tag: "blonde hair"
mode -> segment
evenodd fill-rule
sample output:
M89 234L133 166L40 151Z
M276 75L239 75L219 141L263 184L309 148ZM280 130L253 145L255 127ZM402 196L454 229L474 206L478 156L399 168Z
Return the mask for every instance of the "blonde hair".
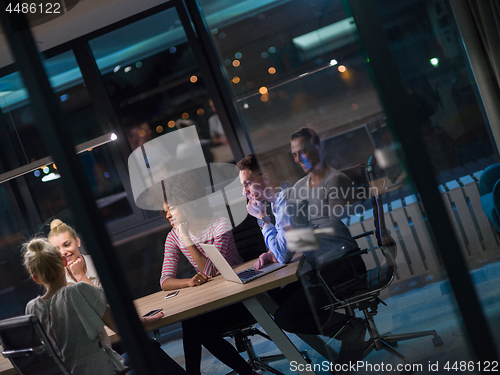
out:
M77 239L77 235L75 230L70 226L58 219L54 219L50 224L50 229L51 229L48 235L48 238L59 235L59 234L69 232L71 235L75 240Z
M23 245L24 257L24 265L31 275L35 275L44 283L49 283L58 279L65 271L64 263L60 252L58 248L50 244L46 238L34 238Z

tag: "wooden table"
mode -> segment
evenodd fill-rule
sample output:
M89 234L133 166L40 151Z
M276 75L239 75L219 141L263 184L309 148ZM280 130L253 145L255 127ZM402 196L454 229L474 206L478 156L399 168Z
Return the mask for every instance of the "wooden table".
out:
M263 293L272 289L297 281L299 271L304 259L301 254L297 254L287 266L246 284L241 284L227 281L220 276L215 277L203 285L191 288L181 289L178 295L172 298L164 299L167 292L162 291L138 299L134 301L138 314L141 316L147 312L156 308L163 308L164 317L153 325L148 326L148 330L158 329L177 322L238 302L242 301L254 317L289 361L295 361L298 365L307 363L285 334L277 326L269 314L275 310L276 306L271 299ZM325 342L317 336L299 335L306 342L326 358L331 358L331 353L325 352ZM0 356L0 375L6 375L16 374L9 361ZM107 328L111 341L114 342L119 340L119 336ZM252 265L253 261L241 265L236 268L236 272ZM313 373L304 371L300 374Z

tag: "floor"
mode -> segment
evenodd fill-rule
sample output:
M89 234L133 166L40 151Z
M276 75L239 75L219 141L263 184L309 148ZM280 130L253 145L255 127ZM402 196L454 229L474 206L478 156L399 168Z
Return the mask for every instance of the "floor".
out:
M399 333L429 330L436 330L443 340L443 346L435 347L430 337L424 337L399 343L397 349L408 357L416 374L439 374L462 373L473 374L479 371L461 371L459 367L453 370L453 364L460 366L460 361L466 361L470 367L473 359L468 347L467 340L463 331L448 281L442 281L386 299L387 307L382 305L375 320L380 333L390 332ZM500 268L500 261L483 267L472 272L472 277L487 316L494 337L500 337ZM370 353L363 362L363 366L352 372L358 374L400 374L395 367L402 362L384 351ZM179 324L162 336L163 349L180 364L184 367L184 360L182 346L182 331ZM295 335L289 334L290 339L301 350L306 350L318 374L330 374L327 370L329 363ZM202 372L206 375L225 375L230 369L213 357L204 348L202 363ZM252 340L256 352L262 355L278 354L279 352L273 343L255 336ZM287 360L282 360L271 363L273 367L286 374L296 373ZM338 351L341 342L332 339L331 346ZM500 347L500 340L497 340L497 347ZM445 368L448 363L450 370ZM500 372L500 366L495 369Z

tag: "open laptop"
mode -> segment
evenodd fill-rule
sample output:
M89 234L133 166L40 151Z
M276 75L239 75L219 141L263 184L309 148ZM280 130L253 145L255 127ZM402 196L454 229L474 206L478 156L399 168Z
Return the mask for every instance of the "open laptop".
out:
M227 280L243 284L265 275L287 265L286 264L276 263L269 263L259 270L255 270L251 267L240 272L236 273L231 266L216 247L217 246L202 243L200 245L224 278Z

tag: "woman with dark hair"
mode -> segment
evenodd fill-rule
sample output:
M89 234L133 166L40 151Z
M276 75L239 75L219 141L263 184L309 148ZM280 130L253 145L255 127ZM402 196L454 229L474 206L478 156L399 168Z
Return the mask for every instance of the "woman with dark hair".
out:
M203 179L203 170L196 170L178 174L165 182L165 196L164 213L172 228L165 241L165 253L160 282L162 290L171 290L188 287L196 287L205 283L218 272L201 247L199 243L213 244L233 267L243 262L237 251L229 220L222 216L214 215L206 196L209 183ZM200 375L200 370L202 345L217 358L240 374L245 375L253 374L252 368L239 354L237 350L220 335L243 322L253 318L241 302L182 322L183 332L183 345L187 372L191 375ZM185 256L196 271L195 277L177 278L176 273L181 253Z

